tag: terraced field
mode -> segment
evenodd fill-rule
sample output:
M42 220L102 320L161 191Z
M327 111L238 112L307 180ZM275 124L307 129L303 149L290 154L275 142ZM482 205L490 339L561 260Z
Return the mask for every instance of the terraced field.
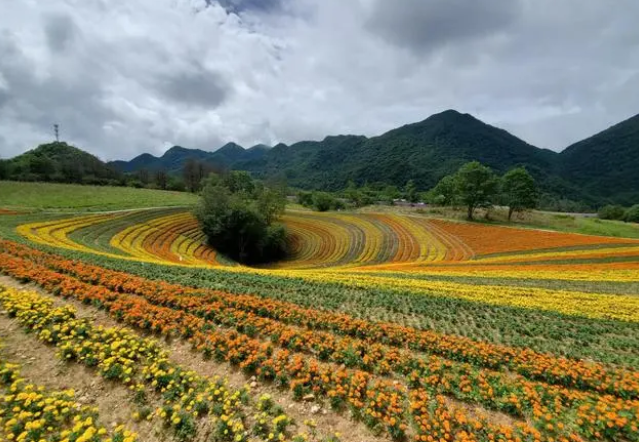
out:
M289 229L292 255L287 261L272 267L280 269L323 269L332 270L355 269L404 271L442 268L471 268L480 265L483 272L487 266L498 263L511 265L527 263L542 264L579 260L597 261L606 259L617 261L613 268L635 268L633 258L639 256L639 240L604 237L488 226L386 214L357 214L290 212L282 219ZM17 231L29 240L43 244L101 254L113 254L138 260L201 266L233 265L224 260L218 261L216 252L208 247L194 217L183 209L163 209L78 216L61 220L23 224ZM620 263L620 258L630 258Z
M88 367L91 374L124 388L122 403L132 413L116 426L103 425L101 416L109 411L67 406L80 416L41 422L33 415L16 414L22 405L0 407L0 435L16 440L58 440L56 434L71 440L133 440L338 441L382 440L552 442L639 441L639 240L472 224L385 213L315 213L289 210L284 218L291 234L292 257L268 268L249 268L230 262L206 245L194 218L183 207L119 212L53 216L7 213L2 216L0 248L0 339L5 339L1 321L11 321L11 327L35 330L27 339L56 349L55 355L66 364ZM10 374L0 388L11 389L17 375ZM69 428L69 422L85 422L92 412L90 424ZM28 433L46 423L49 433ZM221 373L221 378L208 378L206 370ZM32 284L26 291L17 287L17 281ZM79 400L69 393L64 404Z

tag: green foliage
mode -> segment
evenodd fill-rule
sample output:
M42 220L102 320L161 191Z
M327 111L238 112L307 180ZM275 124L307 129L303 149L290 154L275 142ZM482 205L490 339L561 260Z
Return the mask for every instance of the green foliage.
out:
M376 200L375 196L375 192L366 185L358 189L354 182L350 180L347 185L346 189L342 193L350 205L357 208L375 204ZM333 206L330 210L334 210L343 208L343 204L338 200L337 200L331 204Z
M395 200L401 198L401 193L397 186L391 185L387 185L383 190L380 195L382 200L391 205L393 205Z
M171 173L178 173L189 158L231 169L249 171L256 177L264 179L284 174L294 187L309 190L338 191L345 188L350 180L360 186L367 182L402 187L411 179L419 189L430 189L443 177L452 174L465 162L475 160L502 174L514 167L524 166L538 183L540 194L539 206L549 210L583 211L610 202L627 205L635 203L639 198L639 151L636 147L639 139L639 115L568 148L560 154L532 146L503 130L483 123L470 115L449 110L430 117L423 121L403 126L376 137L368 138L361 136L330 136L319 142L303 141L289 146L281 144L270 149L263 146L247 149L231 144L211 153L195 149L187 149L176 146L160 158L145 154L129 162L115 162L119 170L130 172L145 167L151 170L162 167ZM345 196L355 207L363 204L359 199Z
M626 222L639 223L639 204L636 204L631 207L627 210L625 214L624 219Z
M333 210L338 210L343 208L343 204L336 197L329 193L325 192L312 192L312 206L316 211L323 212Z
M300 191L297 195L297 200L299 204L305 207L312 208L313 206L313 192L304 191Z
M502 178L502 195L505 203L509 208L508 220L510 221L514 212L520 212L526 209L532 209L536 207L538 202L539 196L535 180L523 166L509 170Z
M285 207L285 196L273 190L256 183L246 172L232 172L222 178L212 175L205 180L206 184L202 192L201 199L195 211L195 215L210 245L237 261L248 264L262 263L282 258L286 252L286 231L283 225L274 223L283 212Z
M623 220L626 214L626 209L619 205L607 205L600 208L598 212L598 218L606 220Z
M402 188L412 179L417 189L430 189L443 177L453 173L464 163L471 160L480 161L499 173L504 173L513 166L524 165L541 182L545 183L552 174L559 154L532 146L505 131L483 123L470 115L449 110L430 117L423 121L403 126L376 137L369 138L349 135L329 136L321 141L302 141L289 146L281 144L269 149L261 149L251 156L248 149L243 151L237 146L233 149L221 149L212 153L193 149L173 148L175 155L166 154L160 159L148 155L121 166L126 170L131 170L128 166L139 168L144 163L154 167L161 164L169 170L184 162L186 158L195 157L208 163L218 163L215 154L225 150L223 165L228 168L247 171L257 178L265 179L285 173L290 185L306 190L339 191L346 188L351 180L354 186L362 186L366 183L384 183L378 190L382 190L386 184Z
M122 179L122 175L104 163L96 157L64 142L55 142L41 145L36 148L9 160L2 161L0 179L6 179L18 181L50 181L68 183L105 185L115 185Z
M419 199L419 195L417 189L417 187L414 180L412 180L412 179L407 182L405 187L404 190L405 199L411 203L417 203Z
M492 170L476 161L464 164L458 171L455 176L456 192L460 200L467 208L467 218L472 221L475 209L481 207L490 207L498 191L499 182Z
M451 206L455 203L457 195L457 189L455 177L452 174L447 176L443 177L431 192L428 198L431 203L444 206Z

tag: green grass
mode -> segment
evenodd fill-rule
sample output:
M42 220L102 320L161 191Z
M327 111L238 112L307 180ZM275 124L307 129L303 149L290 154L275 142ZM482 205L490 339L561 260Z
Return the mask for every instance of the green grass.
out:
M184 206L189 206L197 203L197 196L189 193L164 191L159 190L101 186L89 186L65 184L0 181L0 208L5 208L17 210L44 210L86 212L123 210L137 208Z

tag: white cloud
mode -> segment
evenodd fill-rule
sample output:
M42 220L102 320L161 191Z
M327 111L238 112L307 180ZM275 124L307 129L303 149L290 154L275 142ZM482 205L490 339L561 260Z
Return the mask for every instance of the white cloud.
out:
M230 140L245 145L319 139L329 134L350 133L373 135L451 107L474 114L490 123L507 128L533 144L557 149L638 112L636 87L639 76L639 30L632 19L639 15L639 2L622 0L611 5L595 0L511 0L507 1L441 0L273 0L226 0L226 9L209 0L48 0L0 0L3 12L0 21L0 156L14 155L52 139L52 123L59 122L63 138L106 159L129 158L143 152L160 153L171 144L214 150Z

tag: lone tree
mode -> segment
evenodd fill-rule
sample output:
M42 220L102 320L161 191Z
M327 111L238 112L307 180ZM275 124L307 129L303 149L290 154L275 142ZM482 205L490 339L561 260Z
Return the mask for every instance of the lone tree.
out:
M467 219L472 220L476 208L483 207L490 207L498 190L498 180L491 169L476 161L464 164L458 171L455 176L456 192L461 202L467 206Z
M502 192L505 202L509 206L508 219L510 221L514 212L520 212L526 209L532 209L537 206L539 195L535 180L523 166L509 170L502 178Z
M414 203L418 202L419 198L419 195L417 191L417 187L414 181L412 179L407 182L404 190L406 198L410 203Z
M449 175L442 178L430 193L431 197L433 203L438 204L445 206L449 206L453 205L457 196L456 180L454 175Z

